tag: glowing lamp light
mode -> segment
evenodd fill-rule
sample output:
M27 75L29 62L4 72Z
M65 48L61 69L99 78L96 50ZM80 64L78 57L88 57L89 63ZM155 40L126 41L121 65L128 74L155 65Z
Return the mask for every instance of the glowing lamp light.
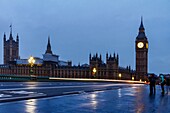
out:
M133 82L134 81L134 77L132 77Z
M31 56L28 60L28 62L31 66L32 67L34 65L35 61L34 57Z
M121 74L120 72L119 75L120 79L122 75Z
M96 73L97 72L96 68L93 68L93 73Z

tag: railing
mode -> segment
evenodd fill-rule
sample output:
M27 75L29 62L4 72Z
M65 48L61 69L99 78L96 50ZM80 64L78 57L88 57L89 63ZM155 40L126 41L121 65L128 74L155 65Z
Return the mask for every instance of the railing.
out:
M21 75L14 75L0 74L0 81L45 81L49 80L49 77L45 76L36 76L32 75L28 76L24 75L23 76Z

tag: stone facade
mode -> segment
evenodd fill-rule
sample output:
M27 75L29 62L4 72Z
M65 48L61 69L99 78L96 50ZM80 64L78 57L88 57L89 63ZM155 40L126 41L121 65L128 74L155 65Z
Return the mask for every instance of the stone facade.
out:
M32 68L29 63L28 64L27 59L19 59L19 39L18 34L16 41L13 40L12 35L12 29L11 31L9 40L6 41L6 36L4 33L4 64L0 66L0 74L16 75L20 75L25 76L25 75L44 76L54 77L65 78L87 78L108 79L115 79L134 80L138 80L136 73L134 70L132 70L130 66L124 67L120 67L119 64L119 55L114 53L115 54L110 54L106 53L106 58L105 56L106 61L104 62L102 58L102 55L97 53L93 55L91 53L89 56L89 64L85 64L81 65L73 66L71 61L60 61L59 59L59 55L55 55L52 51L50 42L50 38L48 38L47 48L44 55L43 53L43 59L36 57L35 58L35 63ZM140 53L136 49L136 54ZM7 54L10 51L14 51L14 52ZM138 42L138 40L136 40L136 45ZM9 45L11 44L15 45L13 46ZM15 51L16 54L14 54Z

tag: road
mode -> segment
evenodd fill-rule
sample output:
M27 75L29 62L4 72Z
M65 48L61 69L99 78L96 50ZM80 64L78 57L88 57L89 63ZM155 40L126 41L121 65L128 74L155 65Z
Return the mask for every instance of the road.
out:
M95 86L100 85L105 85L112 84L113 86L113 83L106 83L108 82L103 83L99 82L101 83L97 82L0 82L0 90L9 89L23 89L21 88L26 89L36 89L42 87L40 88L47 87L54 87L69 86L83 86L92 85L94 86L97 85Z
M156 95L149 96L149 90L147 85L137 84L118 84L108 83L86 82L61 82L55 83L57 82L51 83L45 82L39 83L35 83L2 83L1 92L5 87L7 92L16 92L14 93L8 93L12 95L13 99L17 94L20 95L32 95L34 94L29 92L33 92L36 93L33 95L53 95L53 96L31 99L27 98L27 99L9 101L0 103L0 113L170 113L170 106L169 108L170 101L170 92L165 95L161 95L160 86L157 86L157 90ZM80 92L78 93L70 93L72 92ZM11 90L11 86L13 90ZM3 98L5 97L1 97L1 99Z
M86 92L100 91L105 90L117 89L123 87L129 87L133 85L134 84L124 84L112 83L86 82L1 82L0 85L0 102L6 102L22 100L28 99L43 98L57 96L74 94L78 94Z
M75 89L79 91L95 90L99 89L100 90L107 88L124 87L134 86L132 85L134 84L130 84L114 83L110 83L104 82L106 83L101 82L103 83L95 82L0 82L0 91L11 90L35 90L33 91L38 90L36 91L40 90L51 89L63 90L63 92L64 92L69 89Z

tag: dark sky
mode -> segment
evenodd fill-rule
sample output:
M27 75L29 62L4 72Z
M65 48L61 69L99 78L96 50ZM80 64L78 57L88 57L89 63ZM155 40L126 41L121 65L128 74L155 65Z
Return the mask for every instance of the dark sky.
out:
M149 42L149 72L162 73L170 73L170 43L169 45L170 39L170 0L0 0L0 35L2 38L0 41L1 44L0 49L3 50L3 35L5 31L8 38L9 34L9 27L12 22L13 28L13 35L16 39L16 34L18 33L20 37L20 58L27 58L31 55L42 58L42 54L46 53L45 52L48 38L49 35L51 39L51 44L53 53L59 55L61 60L72 60L73 64L77 65L78 64L89 63L89 53L95 54L96 52L102 54L104 62L105 60L106 52L113 54L114 52L119 54L120 60L120 66L126 67L127 65L131 65L134 70L135 68L135 41L140 23L141 16L143 16L143 20L146 34ZM2 50L0 58L2 64L3 52Z

